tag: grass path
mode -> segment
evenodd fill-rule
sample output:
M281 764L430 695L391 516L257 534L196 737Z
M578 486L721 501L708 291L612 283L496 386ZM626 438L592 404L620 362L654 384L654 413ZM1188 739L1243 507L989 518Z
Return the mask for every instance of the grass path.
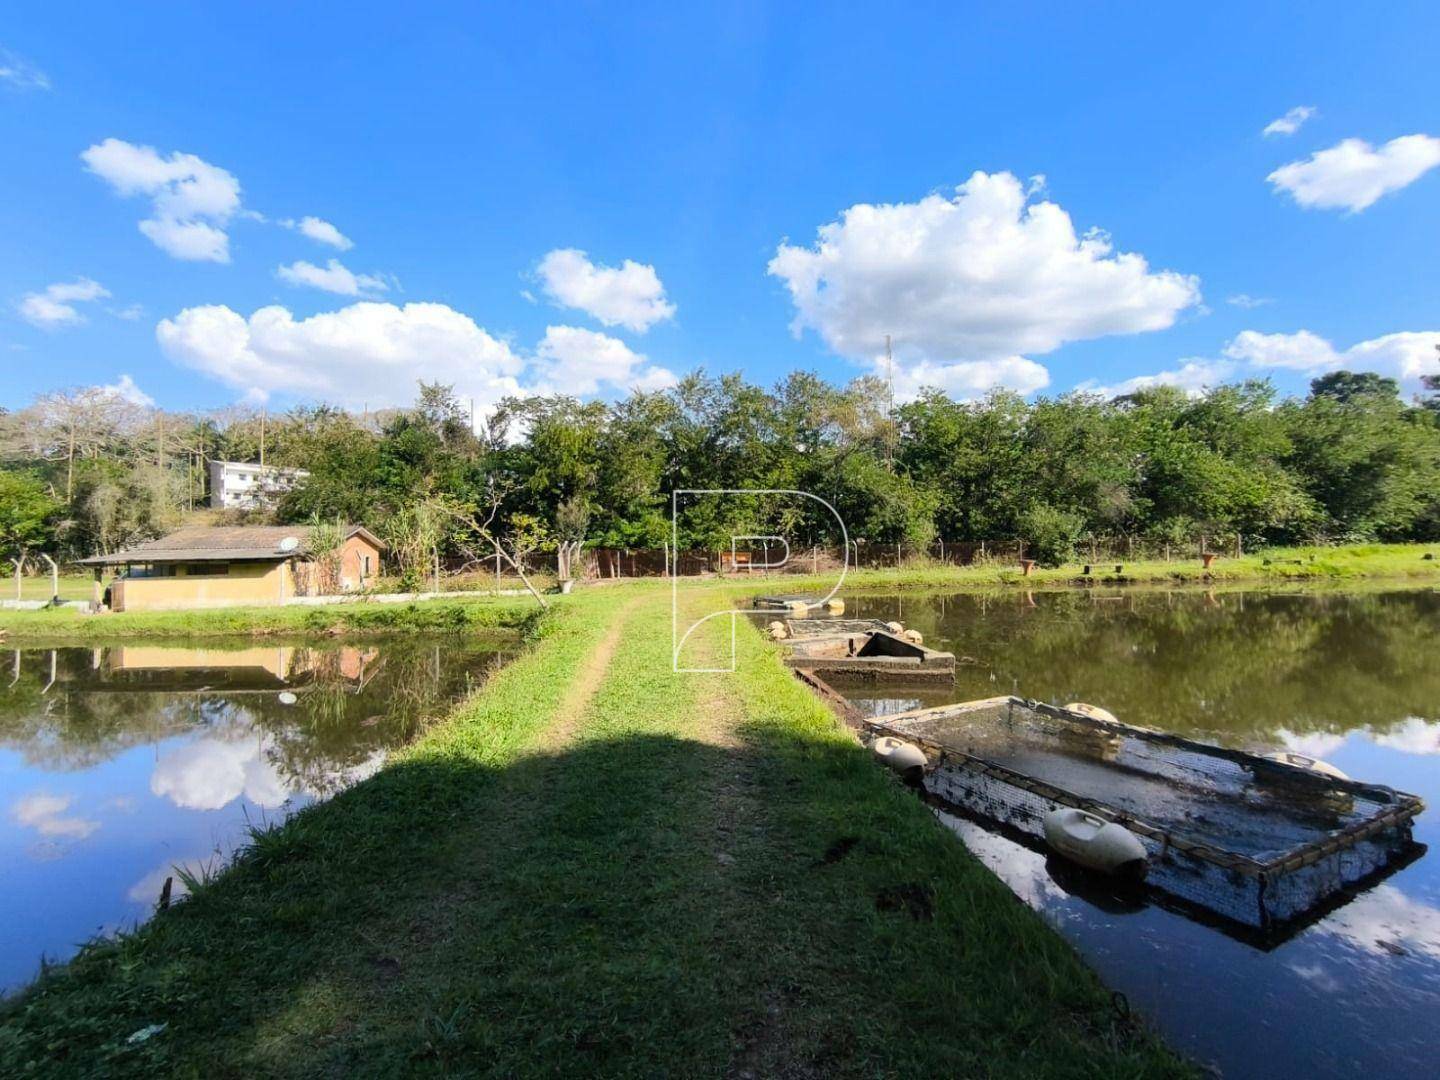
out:
M577 595L539 625L534 645L440 726L370 780L266 834L232 869L132 935L93 948L0 1011L0 1075L242 1076L388 1075L817 1077L898 1075L1186 1076L1187 1070L1144 1031L1117 1017L1103 989L1070 949L975 860L790 677L758 634L742 628L738 674L677 676L670 671L668 591L637 585ZM728 627L714 625L699 647L728 648ZM133 1045L129 1035L156 1023L164 1029Z

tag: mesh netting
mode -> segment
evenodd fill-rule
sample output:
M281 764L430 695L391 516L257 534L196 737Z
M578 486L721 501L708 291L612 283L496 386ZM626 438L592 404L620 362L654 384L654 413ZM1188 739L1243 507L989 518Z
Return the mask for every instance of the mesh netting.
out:
M1060 807L1080 807L1127 825L1150 851L1150 884L1249 926L1265 927L1295 918L1347 886L1374 874L1410 843L1410 821L1420 808L1419 800L1382 787L1335 780L1250 755L1013 698L1003 698L872 721L872 725L925 744L937 763L927 778L927 789L947 803L1042 838L1044 815Z

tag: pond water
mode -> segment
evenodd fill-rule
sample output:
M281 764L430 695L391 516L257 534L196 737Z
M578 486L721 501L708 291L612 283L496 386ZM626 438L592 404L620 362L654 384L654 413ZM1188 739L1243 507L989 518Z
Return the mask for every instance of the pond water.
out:
M166 878L173 877L172 898L185 891L176 868L197 875L221 866L254 825L269 823L372 774L385 758L500 662L504 655L495 642L447 636L341 643L333 641L127 642L124 646L0 649L0 988L11 992L35 976L41 959L64 960L87 938L133 925L153 912Z
M968 820L941 814L978 857L1069 938L1108 984L1155 1024L1177 1049L1234 1077L1291 1075L1393 1077L1435 1075L1440 1066L1440 807L1440 591L1276 594L1096 590L1092 592L1013 594L986 598L935 594L847 597L847 617L894 619L923 632L926 644L967 658L953 687L845 691L852 701L872 714L1011 693L1060 704L1079 700L1103 706L1123 720L1242 750L1290 749L1331 762L1353 777L1419 795L1428 803L1414 834L1431 851L1285 941L1259 946L1141 899L1117 897L1044 855Z

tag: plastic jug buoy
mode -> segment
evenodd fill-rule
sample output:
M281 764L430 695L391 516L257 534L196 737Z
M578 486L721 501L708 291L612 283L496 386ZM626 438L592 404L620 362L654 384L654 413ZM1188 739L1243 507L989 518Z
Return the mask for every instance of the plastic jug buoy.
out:
M809 606L807 602L802 600L792 600L786 602L786 609L793 614L804 616L808 612Z
M1325 761L1301 754L1288 751L1282 751L1263 755L1266 759L1289 765L1334 779L1349 780L1348 774Z
M874 740L871 747L872 751L879 760L898 773L905 774L918 769L923 770L927 762L926 755L919 747L893 736L882 736Z
M1111 712L1101 707L1081 702L1072 702L1064 706L1065 710L1078 713L1093 718L1118 723L1118 718Z
M901 636L906 641L916 645L923 645L923 636L918 630L910 629L903 632Z
M895 621L885 623L885 629L890 633L894 635L899 635L903 633L905 629L902 623Z
M1147 858L1147 851L1136 835L1123 826L1075 808L1061 808L1046 814L1043 820L1045 839L1055 852L1083 866L1107 874L1136 873L1143 874Z
M277 699L280 704L288 706L294 705L298 702L298 698L296 694L290 691L281 691L278 696Z
M843 600L836 598L832 598L826 602L825 606L828 613L835 615L840 615L844 613L845 609L845 605Z
M771 638L775 640L782 640L788 637L788 629L782 621L776 620L771 622L767 626L767 630Z

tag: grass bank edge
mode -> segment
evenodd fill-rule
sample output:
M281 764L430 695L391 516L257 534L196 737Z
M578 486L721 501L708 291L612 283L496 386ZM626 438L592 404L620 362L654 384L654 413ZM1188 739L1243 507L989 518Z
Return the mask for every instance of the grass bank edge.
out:
M287 634L354 635L424 632L517 632L524 636L534 633L544 613L532 598L501 597L458 601L438 599L402 604L361 603L320 606L259 606L201 610L118 613L93 616L71 609L0 612L0 630L8 639L98 642L135 637L158 638L189 638L229 636L269 636Z
M913 1030L915 1040L942 1039L961 1009L967 1025L980 1028L997 1060L951 1061L956 1072L1194 1076L1196 1071L1145 1024L1120 1020L1110 991L1067 941L974 856L899 779L875 765L852 732L781 661L781 649L762 637L752 622L737 635L736 691L747 715L742 734L784 780L771 786L777 812L794 834L813 838L811 858L820 856L833 841L848 843L842 881L854 895L848 914L833 907L825 917L864 935L881 934L907 977L869 996L871 1011L861 1022ZM933 922L915 922L879 910L881 895L896 887L917 889L934 902ZM933 1065L919 1050L892 1043L893 1058L884 1067L898 1073Z

